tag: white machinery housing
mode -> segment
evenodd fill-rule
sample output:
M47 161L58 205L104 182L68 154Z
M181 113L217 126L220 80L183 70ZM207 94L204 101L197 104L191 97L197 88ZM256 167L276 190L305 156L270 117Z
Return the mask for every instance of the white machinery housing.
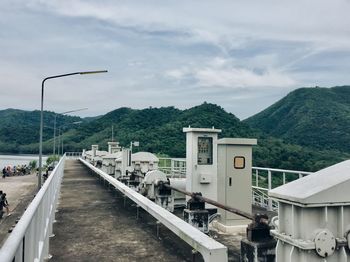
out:
M279 202L279 207L277 229L270 232L276 237L278 241L276 249L276 262L289 261L294 262L301 261L314 262L312 261L343 262L350 262L349 242L350 236L350 159L319 171L307 176L271 190L269 195Z
M182 130L186 133L186 190L190 192L201 192L204 197L217 201L217 145L218 134L222 130L211 128L193 128L189 127ZM214 207L210 205L206 205L206 207Z

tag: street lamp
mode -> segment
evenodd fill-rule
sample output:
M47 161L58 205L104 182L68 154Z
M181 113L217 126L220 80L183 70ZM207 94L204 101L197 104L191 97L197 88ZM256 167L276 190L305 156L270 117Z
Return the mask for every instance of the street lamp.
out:
M44 91L44 85L46 81L50 79L63 77L75 75L98 74L96 73L106 73L109 71L105 70L102 70L98 71L87 71L77 72L65 74L57 75L44 78L42 82L41 99L41 105L40 124L40 131L39 150L39 163L38 182L38 191L40 190L41 186L42 166L42 148L43 128L43 111Z
M58 140L59 142L57 148L58 155L62 154L63 156L63 130L64 130L63 128L69 125L73 125L80 124L84 121L77 121L75 122L70 123L63 125L59 126L58 131L59 140ZM61 148L61 154L60 151L60 146Z
M132 150L133 146L134 146L138 147L139 145L139 141L132 141L134 142L130 142L130 151L132 155Z
M58 115L64 115L70 113L76 112L88 109L89 108L82 108L80 109L72 110L60 113L55 113L54 118L54 127L53 144L53 156L55 156L56 140L56 120Z

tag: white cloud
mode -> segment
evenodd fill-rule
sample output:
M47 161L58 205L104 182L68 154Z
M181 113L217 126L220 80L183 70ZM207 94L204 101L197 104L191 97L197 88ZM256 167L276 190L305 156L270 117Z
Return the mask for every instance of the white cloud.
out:
M281 1L277 0L261 1L231 1L227 0L215 1L204 1L200 2L180 0L175 2L163 1L126 2L112 1L50 0L52 1L32 0L28 6L35 9L42 9L46 12L58 13L63 16L93 18L120 26L137 28L137 30L153 32L158 31L176 31L188 33L189 40L208 42L229 48L235 48L247 39L269 39L291 41L313 42L327 46L332 38L332 45L338 44L344 47L350 44L350 17L347 12L350 8L350 1L340 0L329 1L325 0L293 1Z
M169 70L165 72L166 76L174 79L177 81L191 78L195 81L194 85L205 87L218 87L235 89L240 88L257 88L261 87L266 88L288 88L291 86L296 85L296 81L291 77L284 73L272 67L267 67L263 70L254 70L254 68L236 66L238 61L231 59L226 59L222 57L216 57L203 65L199 65L190 67L184 67L177 69ZM258 68L265 68L260 66L262 66L263 62L274 60L274 58L270 56L260 56L251 59L254 61Z
M198 81L198 85L202 86L211 87L215 86L220 87L238 88L261 87L276 87L280 88L289 87L295 85L295 81L286 75L284 75L276 71L267 71L260 74L250 71L246 69L239 69L235 68L229 69L219 69L207 68L199 70L195 73L195 77Z
M88 111L100 114L119 106L141 107L174 105L184 108L206 101L215 102L230 110L239 110L239 114L246 116L262 108L258 98L264 95L264 106L286 94L287 90L307 85L333 85L349 83L350 51L350 2L343 0L316 0L300 1L261 0L175 1L152 0L142 1L88 0L3 0L0 12L0 50L0 60L1 94L6 95L6 102L2 106L18 105L27 108L38 108L38 95L42 76L79 70L105 68L109 70L109 74L89 78L52 81L47 91L47 108L61 112L73 105L85 107L87 102L95 106ZM235 105L229 102L235 98Z

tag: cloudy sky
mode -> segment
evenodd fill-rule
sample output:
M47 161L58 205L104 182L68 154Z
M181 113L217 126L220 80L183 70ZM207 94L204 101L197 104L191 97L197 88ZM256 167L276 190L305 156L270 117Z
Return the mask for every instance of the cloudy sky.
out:
M302 1L258 0L254 1L240 0L178 0L174 1L162 0L125 1L107 0L0 0L0 109L13 108L32 110L40 108L40 92L42 78L53 75L85 70L108 69L108 74L76 76L47 81L45 91L45 109L59 112L86 107L90 109L80 112L80 116L99 115L123 106L135 108L173 106L183 109L198 105L205 101L217 104L242 119L260 111L284 96L293 89L306 86L330 86L350 84L350 0L312 0Z

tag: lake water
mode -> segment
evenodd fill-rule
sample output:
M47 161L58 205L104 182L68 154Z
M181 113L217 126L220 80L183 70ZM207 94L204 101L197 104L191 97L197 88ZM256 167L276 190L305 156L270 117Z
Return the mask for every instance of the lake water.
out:
M4 166L24 165L24 164L28 165L30 161L35 160L37 161L37 166L39 161L39 156L37 155L0 155L0 165L1 171ZM43 164L45 164L47 159L47 156L43 156Z

